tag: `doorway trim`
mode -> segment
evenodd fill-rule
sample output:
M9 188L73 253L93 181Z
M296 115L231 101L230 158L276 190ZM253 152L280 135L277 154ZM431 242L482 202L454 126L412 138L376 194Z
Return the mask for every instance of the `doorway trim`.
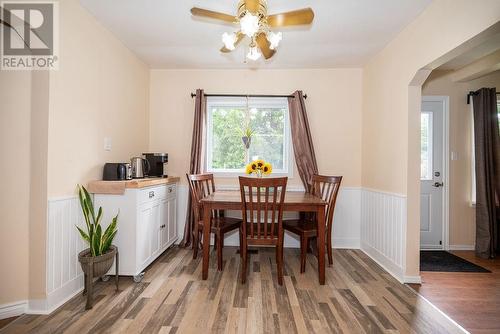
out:
M427 96L422 96L421 102L442 102L443 106L444 120L443 128L444 138L444 147L443 158L444 170L445 174L443 180L444 178L443 205L442 215L443 223L443 229L442 234L443 242L442 249L448 251L449 249L449 179L450 181L449 172L450 158L449 135L449 96L438 96L431 95Z

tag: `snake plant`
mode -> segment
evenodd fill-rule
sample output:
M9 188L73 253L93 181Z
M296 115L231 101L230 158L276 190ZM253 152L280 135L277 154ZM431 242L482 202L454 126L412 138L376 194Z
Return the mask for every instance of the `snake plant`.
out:
M103 233L101 223L103 212L102 207L99 208L96 216L93 203L90 195L84 186L78 185L78 190L80 203L87 228L86 232L77 226L76 226L81 236L89 245L92 257L99 256L105 254L108 250L117 232L117 224L118 214L114 217L108 227L107 227Z

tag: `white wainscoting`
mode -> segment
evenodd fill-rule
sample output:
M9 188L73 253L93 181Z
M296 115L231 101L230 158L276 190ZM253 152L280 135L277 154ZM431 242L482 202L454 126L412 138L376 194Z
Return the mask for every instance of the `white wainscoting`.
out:
M386 270L401 282L409 280L415 281L419 279L413 278L405 279L405 256L406 224L407 208L406 197L402 195L382 192L367 189L363 189L361 203L361 249Z
M81 238L75 226L78 226L85 229L85 225L81 211L79 201L76 196L61 198L51 199L48 202L47 238L46 251L46 288L47 298L42 300L30 300L28 313L37 314L48 314L83 290L84 283L83 274L78 261L78 253L87 247Z
M354 188L342 187L338 197L336 206L332 236L333 248L344 248L359 249L360 247L361 196L361 188ZM178 205L178 223L179 239L182 239L185 224L188 189L188 185L180 185L178 188L178 194L179 198ZM285 247L296 248L300 247L299 240L293 235L287 233L285 236ZM228 234L225 240L225 245L230 246L238 246L240 242L236 230L232 234ZM241 218L241 213L232 211L234 212L227 212L228 216L237 217ZM219 187L219 189L228 190L235 190L240 188L232 187ZM294 213L286 213L285 217L293 218ZM297 188L292 188L291 191L303 191L303 189Z

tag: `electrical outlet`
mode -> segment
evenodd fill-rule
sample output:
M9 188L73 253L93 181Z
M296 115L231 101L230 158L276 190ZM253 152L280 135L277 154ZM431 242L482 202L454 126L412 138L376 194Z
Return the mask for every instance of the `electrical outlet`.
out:
M109 137L105 137L104 140L104 150L107 151L111 151L112 149L112 139Z

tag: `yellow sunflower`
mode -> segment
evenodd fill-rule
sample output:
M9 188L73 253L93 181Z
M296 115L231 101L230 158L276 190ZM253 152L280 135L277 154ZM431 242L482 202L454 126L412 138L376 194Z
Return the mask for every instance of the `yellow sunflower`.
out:
M257 169L262 169L264 167L265 163L265 161L260 159L256 160L252 162L257 165Z
M253 167L252 169L252 165L251 163L246 165L245 173L248 174L252 174L254 171Z
M272 172L272 164L270 163L265 163L262 170L264 175L270 175Z

